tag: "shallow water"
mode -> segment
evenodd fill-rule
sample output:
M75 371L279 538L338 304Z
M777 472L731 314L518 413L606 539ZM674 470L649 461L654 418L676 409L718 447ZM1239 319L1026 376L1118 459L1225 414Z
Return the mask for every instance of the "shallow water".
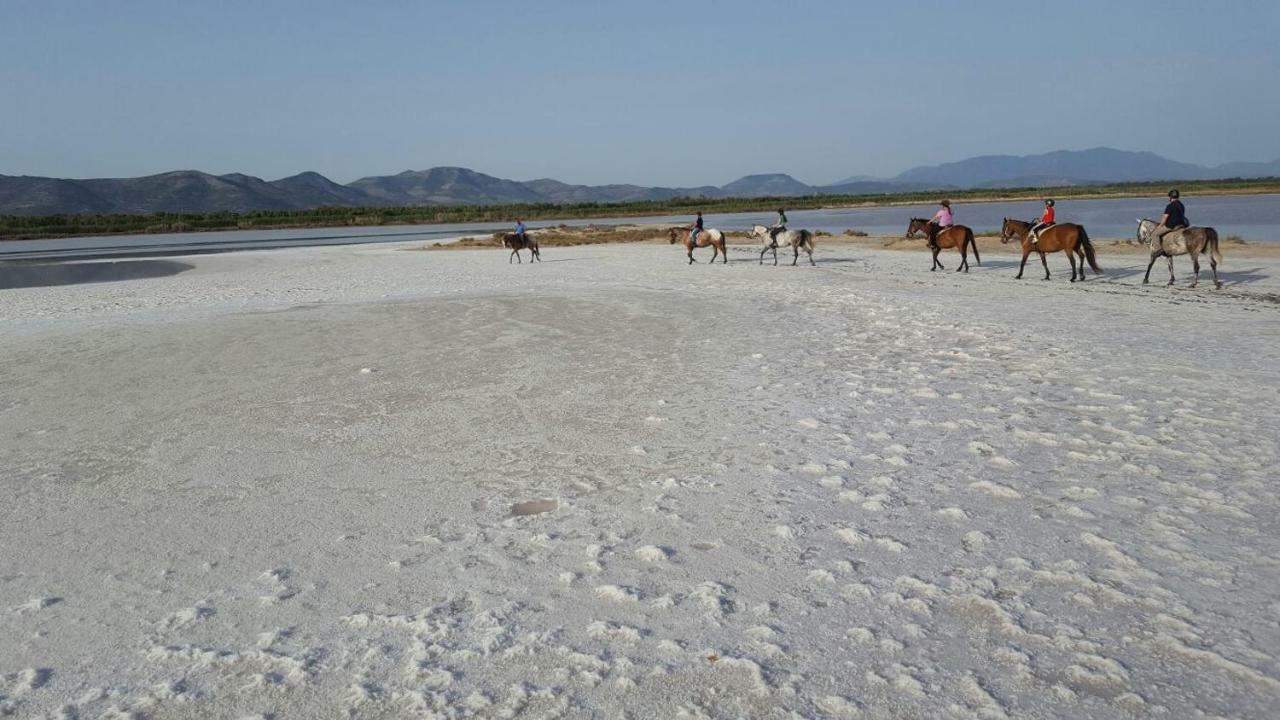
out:
M236 250L414 241L428 242L468 234L486 234L507 227L493 222L437 225L319 228L167 234L120 235L0 242L0 258L55 258L207 253ZM1237 235L1250 242L1280 242L1280 194L1260 195L1184 197L1192 223L1216 227L1222 236ZM931 204L887 207L799 210L788 212L792 227L839 234L849 228L875 235L903 234L911 216L930 217L935 209ZM1083 223L1094 238L1126 238L1134 236L1137 217L1158 217L1165 205L1162 197L1143 199L1061 200L1057 205L1059 221ZM1038 201L955 204L956 220L980 232L998 230L1004 217L1035 219L1043 205ZM621 218L614 217L530 222L531 229L561 224L577 226L595 223L690 223L688 214ZM748 230L752 224L770 224L775 216L767 212L707 214L707 226L728 230Z

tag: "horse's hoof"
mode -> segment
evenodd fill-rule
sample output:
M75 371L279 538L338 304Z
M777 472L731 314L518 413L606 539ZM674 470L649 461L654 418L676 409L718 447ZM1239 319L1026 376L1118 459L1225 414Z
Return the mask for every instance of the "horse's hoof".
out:
M1223 287L1223 283L1219 281L1215 281L1215 287L1219 289Z

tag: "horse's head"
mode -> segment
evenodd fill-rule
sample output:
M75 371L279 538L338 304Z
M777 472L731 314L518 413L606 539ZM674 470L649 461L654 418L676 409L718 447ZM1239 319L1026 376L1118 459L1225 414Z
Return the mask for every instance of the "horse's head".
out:
M907 231L904 238L911 238L918 232L922 232L926 230L929 222L929 220L922 218L911 218L909 224Z
M1145 243L1149 241L1149 237L1152 231L1157 225L1154 221L1147 219L1137 219L1136 239L1141 243Z
M1000 235L1002 244L1006 244L1016 237L1018 237L1018 227L1022 222L1006 217L1002 221L1001 235Z
M668 232L670 240L669 244L675 244L683 231L682 228L670 228Z
M753 225L750 233L750 237L759 237L761 238L768 237L769 231L767 227L760 225Z

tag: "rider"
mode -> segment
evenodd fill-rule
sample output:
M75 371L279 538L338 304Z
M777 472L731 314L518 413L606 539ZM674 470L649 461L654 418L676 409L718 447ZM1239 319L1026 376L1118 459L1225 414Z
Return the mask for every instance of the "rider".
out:
M515 229L515 235L518 242L522 245L526 243L526 227L522 219L517 218Z
M1164 210L1157 227L1152 231L1155 239L1160 240L1165 235L1173 231L1189 227L1189 222L1185 213L1185 207L1180 200L1180 192L1176 189L1171 189L1168 194L1169 202Z
M697 210L695 223L691 227L691 233L690 238L692 243L696 245L698 235L704 230L704 224L702 212Z
M949 200L944 200L940 202L940 208L929 222L927 237L928 237L927 246L932 249L937 249L937 237L942 230L953 225L953 214L951 208L951 204Z
M770 227L770 239L775 242L779 233L786 231L786 224L788 221L783 208L779 208L777 212L778 216L777 221L774 225Z
M1055 224L1055 212L1054 208L1055 202L1051 199L1044 200L1045 209L1038 223L1033 226L1030 231L1032 236L1032 244L1038 243L1040 232Z

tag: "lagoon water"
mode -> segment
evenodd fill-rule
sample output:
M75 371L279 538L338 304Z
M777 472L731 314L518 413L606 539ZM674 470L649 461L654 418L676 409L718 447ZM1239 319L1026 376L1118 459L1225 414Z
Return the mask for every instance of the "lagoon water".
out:
M172 234L122 235L0 242L0 259L62 258L202 253L236 250L411 241L427 242L471 233L484 234L508 227L492 223L316 228ZM1183 197L1193 224L1215 226L1222 236L1237 235L1250 242L1280 242L1280 194L1258 195ZM899 206L789 211L790 226L838 234L849 228L873 235L903 234L911 216L930 217L936 207L929 205ZM1059 221L1083 223L1094 238L1128 238L1134 235L1136 217L1158 217L1164 206L1163 197L1080 200L1065 199L1057 203ZM1032 219L1040 215L1040 201L955 203L956 220L980 232L998 230L1004 217ZM579 225L622 222L688 224L692 219L689 215L536 221L528 223L532 229L558 224ZM771 212L707 214L707 226L728 230L746 230L753 224L769 224L774 220Z

